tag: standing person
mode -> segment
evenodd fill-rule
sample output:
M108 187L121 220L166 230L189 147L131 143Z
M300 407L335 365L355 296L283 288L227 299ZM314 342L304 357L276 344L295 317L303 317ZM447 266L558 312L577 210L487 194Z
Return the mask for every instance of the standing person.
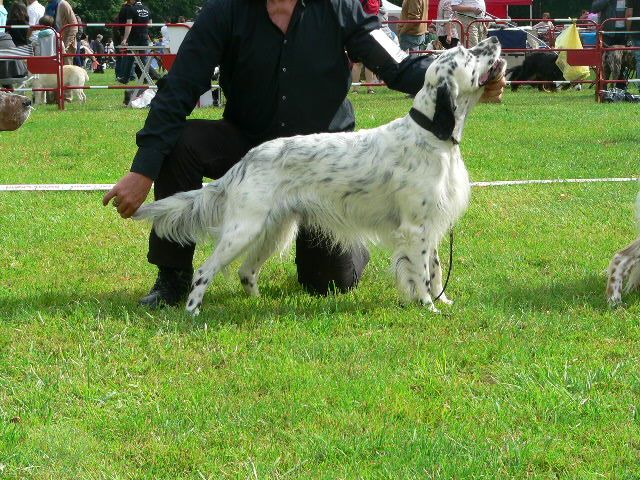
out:
M55 18L56 16L59 0L49 0L46 7L45 8L45 15Z
M122 46L149 46L149 34L147 25L139 26L133 26L133 24L146 24L151 23L151 11L139 0L128 0L128 8L124 9L127 18L123 36L121 43ZM117 79L119 83L126 84L131 80L134 69L134 56L124 57L123 58L120 68L120 76ZM124 104L128 105L132 93L128 89L125 93Z
M27 0L28 4L27 10L29 19L29 25L33 26L34 25L38 25L39 21L45 14L45 7L37 0Z
M4 33L5 32L5 28L4 27L7 23L8 13L4 5L4 0L0 0L0 33Z
M77 39L78 27L70 27L63 29L66 25L72 25L77 23L75 14L71 5L67 0L60 0L57 7L55 19L58 32L62 32L62 41L63 53L70 54L75 54L77 49L76 47ZM74 56L64 57L64 65L73 65L74 61ZM68 90L66 98L71 99L70 95L72 92Z
M402 5L400 20L419 20L423 22L419 23L406 23L400 24L399 31L399 38L400 48L406 51L415 50L419 50L425 41L425 34L428 28L427 22L428 10L428 0L403 0Z
M486 37L487 27L485 23L475 21L483 18L486 8L484 0L451 0L451 5L453 10L456 14L456 18L461 22L468 36L468 46L472 47L476 45Z
M97 65L93 65L93 73L104 73L104 57L100 55L105 53L105 48L102 42L104 35L98 34L95 39L91 41L90 46L91 50L96 54Z
M19 2L14 2L9 12L7 21L8 25L16 26L20 25L25 26L29 26L29 19L26 5ZM16 28L8 27L5 32L10 34L16 47L30 44L29 35L29 28Z
M544 42L549 46L552 46L553 35L554 27L553 22L550 21L551 17L550 12L544 12L542 17L542 21L539 22L532 27L536 35Z
M128 0L125 0L120 9L116 17L114 18L113 23L120 24L126 24L129 13L128 14L129 7ZM124 26L118 26L113 28L113 40L114 46L119 46L121 44L124 33ZM120 78L124 78L122 68L124 57L115 57L115 73L116 79ZM118 49L114 48L114 53L120 54L127 52L123 49Z
M451 6L451 0L440 0L437 12L437 19L443 21L436 24L436 29L439 41L446 50L458 46L460 36L459 31L459 26L451 21L454 17L454 13Z
M145 199L155 180L155 199L161 199L180 191L201 188L203 176L219 179L254 146L273 138L324 132L352 131L356 125L353 107L347 98L351 75L344 54L374 70L391 88L413 95L424 85L425 71L432 61L429 57L406 55L381 31L378 17L365 15L357 0L326 1L268 0L262 2L250 0L212 0L206 4L181 46L174 64L153 101L144 127L137 135L138 150L130 171L102 198L105 206L112 200L123 219L133 215ZM364 247L344 253L320 234L302 227L296 241L296 261L299 281L310 293L325 294L334 288L343 292L356 286L369 258ZM181 245L161 239L151 231L148 260L159 268L156 283L140 303L151 308L178 304L189 292L192 279L194 245ZM203 92L211 88L211 77L218 64L220 68L220 84L227 99L222 120L186 120ZM492 83L485 92L485 100L499 100L505 81Z
M607 21L608 19L617 18L625 19L628 16L626 0L594 0L591 7L591 11L599 14L599 20L600 24L606 23L603 28L606 33L602 36L606 47L610 47L614 45L624 45L625 41L625 37L624 33L626 29L626 24L625 20Z

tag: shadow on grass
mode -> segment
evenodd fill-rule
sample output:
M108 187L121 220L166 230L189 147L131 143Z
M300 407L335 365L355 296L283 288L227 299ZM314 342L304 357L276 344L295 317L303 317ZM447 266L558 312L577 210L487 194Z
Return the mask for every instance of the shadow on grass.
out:
M503 307L506 313L517 311L529 310L533 312L565 313L580 308L588 308L602 313L610 310L604 294L605 282L604 275L594 273L572 279L550 279L542 284L535 285L523 283L511 283L504 291L503 299L496 299L496 307Z
M96 319L112 319L136 322L151 327L160 324L182 331L209 326L260 324L285 319L303 322L327 316L346 315L375 319L403 316L413 317L417 314L431 315L422 306L401 307L397 299L397 293L391 284L384 287L367 285L346 294L332 294L326 297L309 295L292 276L283 282L263 284L260 298L249 297L236 285L223 284L215 286L207 292L202 311L198 317L192 317L184 311L184 305L157 310L149 310L137 305L138 300L146 291L117 290L95 294L84 292L74 293L45 291L17 297L0 298L0 311L6 320L19 322L32 321L34 317L67 319L74 322L90 322ZM470 311L485 312L492 316L500 312L507 317L541 313L548 314L566 314L585 308L600 313L611 312L604 295L604 276L595 273L574 279L544 279L538 284L511 282L500 290L493 289L481 297L474 293L464 301L443 309L443 317L465 315ZM627 295L629 306L638 303L638 294Z
M80 322L107 318L128 320L156 325L160 322L165 325L169 323L179 331L202 327L205 323L210 327L217 325L234 324L262 323L285 317L292 318L298 321L312 320L320 316L340 314L370 315L379 309L398 306L394 290L389 297L389 302L354 291L344 294L332 294L325 296L317 296L306 293L294 278L283 284L262 286L260 298L248 297L241 288L222 286L208 290L200 315L194 318L184 310L185 304L152 311L138 305L138 300L147 292L121 290L97 294L58 292L44 292L9 298L0 299L2 315L9 321L23 322L34 317L75 319Z

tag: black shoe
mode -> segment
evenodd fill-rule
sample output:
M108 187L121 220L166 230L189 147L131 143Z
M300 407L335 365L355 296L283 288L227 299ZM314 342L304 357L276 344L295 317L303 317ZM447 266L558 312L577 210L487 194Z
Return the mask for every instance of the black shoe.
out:
M193 276L193 269L184 270L160 267L157 279L149 294L139 300L139 305L154 309L161 308L165 306L175 306L183 302L187 297L191 289L191 285Z

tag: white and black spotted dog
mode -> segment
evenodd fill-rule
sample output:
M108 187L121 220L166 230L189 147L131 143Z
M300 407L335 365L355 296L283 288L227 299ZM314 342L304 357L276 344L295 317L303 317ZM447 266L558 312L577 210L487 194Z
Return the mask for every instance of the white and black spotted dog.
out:
M497 39L490 38L470 50L459 47L441 54L426 71L424 87L417 93L410 114L378 128L346 133L328 133L277 139L254 148L223 177L198 190L180 193L142 207L134 214L134 219L152 219L155 231L160 237L183 243L213 237L218 241L212 254L194 275L193 287L187 302L187 311L198 315L204 294L213 277L241 254L247 253L239 272L241 282L248 295L258 295L258 274L263 263L277 250L286 248L294 237L299 224L312 226L326 233L342 248L350 248L354 243L368 240L391 246L398 289L405 300L420 302L436 312L432 297L443 290L437 248L444 234L466 210L470 195L470 183L459 147L466 116L482 95L485 84L504 75L505 63L500 58L500 45ZM443 294L439 300L451 303Z
M640 237L623 249L615 254L609 265L607 273L607 281L606 294L609 304L613 307L621 305L623 289L626 293L640 287ZM636 203L636 214L638 218L638 222L640 225L640 196L639 194Z

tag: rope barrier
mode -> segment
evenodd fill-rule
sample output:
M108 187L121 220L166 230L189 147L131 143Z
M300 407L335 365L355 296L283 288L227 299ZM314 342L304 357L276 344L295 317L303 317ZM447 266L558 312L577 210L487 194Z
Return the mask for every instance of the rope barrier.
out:
M640 180L640 177L621 177L623 178L563 179L543 179L521 180L489 181L471 182L471 186L477 188L530 185L564 184L610 183L619 182L636 182ZM114 184L6 184L0 186L0 192L41 191L107 191L113 188Z

